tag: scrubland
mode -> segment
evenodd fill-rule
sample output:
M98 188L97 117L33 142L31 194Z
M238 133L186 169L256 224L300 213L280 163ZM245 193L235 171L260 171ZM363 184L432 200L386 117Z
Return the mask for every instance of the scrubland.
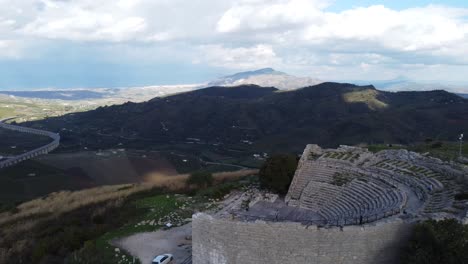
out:
M205 190L196 190L192 187L186 185L187 174L171 176L149 176L144 183L106 186L76 191L64 191L56 192L44 197L23 203L8 211L0 213L0 263L62 263L71 259L70 256L74 256L86 245L88 249L91 244L95 245L98 238L103 235L135 221L140 221L150 208L152 213L160 207L161 200L160 195L172 195L176 193L188 193L194 195L199 191L206 195L223 195L236 185L232 185L232 183L246 176L256 174L258 170L242 170L233 172L214 173L214 186ZM140 231L132 226L123 233ZM108 239L101 243L101 248L107 248ZM153 201L150 207L145 201ZM175 201L175 206L183 203ZM89 256L98 253L84 254ZM110 253L103 250L104 254ZM169 208L177 209L177 206ZM142 202L146 206L141 206Z

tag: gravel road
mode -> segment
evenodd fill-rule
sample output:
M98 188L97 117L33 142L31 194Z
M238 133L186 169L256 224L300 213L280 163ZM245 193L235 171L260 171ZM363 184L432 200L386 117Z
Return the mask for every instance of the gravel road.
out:
M127 251L132 255L139 258L142 264L150 264L152 260L156 255L168 253L174 255L175 263L173 264L181 264L185 260L191 256L191 238L192 228L191 223L180 227L172 228L168 230L162 230L154 232L140 233L114 241L112 244Z

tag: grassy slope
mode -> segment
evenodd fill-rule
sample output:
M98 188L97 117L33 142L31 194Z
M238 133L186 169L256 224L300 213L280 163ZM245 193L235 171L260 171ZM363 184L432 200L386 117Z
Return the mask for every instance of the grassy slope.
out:
M0 208L4 207L8 207L19 202L31 199L48 194L55 191L69 189L73 190L79 187L79 183L73 182L73 179L67 177L63 171L40 163L33 160L29 160L24 162L17 166L7 168L0 171Z
M118 253L116 258L115 247L111 246L112 240L124 236L140 232L159 230L165 223L170 222L176 225L181 225L196 211L205 210L213 206L209 197L222 197L233 188L239 188L243 183L219 182L232 178L219 175L217 186L204 191L202 195L192 197L174 194L170 186L179 186L170 183L163 189L153 187L163 185L127 185L103 187L76 192L64 192L51 195L45 198L32 201L21 205L15 210L10 213L0 214L0 263L63 263L64 259L68 259L72 263L115 263L122 260L122 255L126 255L124 263L132 263L133 259L123 252ZM241 175L232 175L236 180ZM177 180L184 181L185 177Z
M238 170L238 167L215 164L205 164L199 160L200 156L204 161L239 164L254 167L260 165L262 161L253 159L250 155L244 158L231 157L226 154L218 155L208 154L208 158L202 153L185 153L173 151L153 152L129 150L127 149L123 155L130 158L125 164L118 158L97 156L93 153L78 155L66 153L56 153L20 163L15 166L0 170L0 211L7 209L20 202L46 195L52 192L64 190L78 190L102 185L121 184L132 182L140 182L146 180L146 174L165 175L165 165L156 155L160 155L162 160L167 160L168 164L176 169L176 173L183 174L199 170L211 172L217 172ZM134 171L135 177L131 178L130 176L120 177L126 170ZM118 166L111 167L114 162L120 162ZM126 166L130 167L126 169L121 169ZM101 168L106 164L105 170ZM106 162L100 160L106 158ZM113 171L114 168L121 171ZM68 162L64 165L64 160Z

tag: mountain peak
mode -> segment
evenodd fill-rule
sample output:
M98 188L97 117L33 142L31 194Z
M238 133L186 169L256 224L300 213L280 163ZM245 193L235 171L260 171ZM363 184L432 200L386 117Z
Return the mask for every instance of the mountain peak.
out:
M275 69L271 68L261 68L263 69L253 70L255 71L250 71L251 74L285 74L287 73L276 71Z
M283 90L289 90L315 85L322 82L319 80L307 77L299 77L293 76L283 72L277 71L272 68L263 68L257 70L241 72L231 75L223 77L209 83L208 82L208 86L235 86L249 84L253 84L265 87L274 87Z
M253 76L262 75L287 75L286 73L277 71L272 68L264 68L260 69L251 71L247 71L236 73L235 74L223 77L223 78L228 79L226 78L237 79L243 79L248 78Z

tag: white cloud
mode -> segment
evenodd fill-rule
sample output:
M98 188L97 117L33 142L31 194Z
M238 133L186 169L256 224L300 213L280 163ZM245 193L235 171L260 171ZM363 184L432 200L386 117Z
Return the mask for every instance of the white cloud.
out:
M430 6L399 11L392 10L381 5L351 9L340 13L333 13L325 11L322 4L311 1L293 0L289 1L277 1L273 4L266 2L252 4L247 2L236 5L227 11L218 22L217 30L224 33L243 32L260 32L267 30L277 29L271 34L287 31L295 33L290 35L289 43L297 43L297 41L304 45L311 45L326 44L341 41L346 41L357 46L363 43L370 43L376 48L403 51L410 51L431 50L443 47L450 44L466 40L468 22L466 18L468 14L468 9L452 8L437 6ZM349 49L349 44L344 47Z
M181 0L78 0L71 1L52 0L19 0L23 2L30 2L31 6L37 6L23 15L29 17L17 31L26 37L30 36L40 38L79 41L106 42L110 43L117 42L129 42L164 41L178 39L185 41L210 36L220 15L229 3L222 3L212 0L207 0L200 3ZM14 11L10 10L10 16L15 16ZM22 7L20 12L24 12Z
M4 40L0 39L0 58L17 59L21 58L21 57L23 50L23 44L14 40Z
M96 41L100 40L105 41L118 41L130 40L137 34L145 30L146 26L144 19L139 17L130 17L119 19L112 18L112 15L106 14L102 14L98 16L84 12L79 12L80 14L76 16L68 18L62 18L51 21L46 21L39 19L23 28L22 33L31 36L43 37L53 39L59 39Z
M281 59L277 57L277 56L271 45L260 44L250 47L227 48L220 45L204 45L199 48L200 55L198 60L194 61L194 63L207 63L221 67L237 69L246 69L267 67L281 65Z
M217 31L224 33L248 30L256 30L277 28L280 29L289 26L300 26L307 22L311 21L320 14L320 8L324 7L323 1L299 0L291 0L287 1L283 0L265 1L257 0L259 1L241 1L237 3L231 8L225 12L217 24Z
M104 41L117 42L129 40L133 40L138 34L145 32L147 27L145 18L139 16L131 13L113 11L112 8L102 8L88 1L80 1L74 2L43 0L43 10L39 11L36 18L21 29L22 33L28 36L42 37L53 39L63 39L83 41ZM124 5L129 6L130 1L125 1ZM122 5L122 1L118 1L117 6ZM122 11L125 8L121 7Z
M455 8L431 5L424 7L396 10L380 5L353 8L342 12L331 12L326 8L333 2L328 0L206 0L200 1L164 0L0 0L0 49L0 57L15 57L26 56L32 44L40 41L46 49L48 40L51 44L57 41L81 43L85 46L89 42L111 50L119 50L120 45L125 45L129 55L138 53L138 59L145 51L163 55L166 51L182 53L187 63L193 62L232 69L249 69L266 66L279 67L283 70L303 73L320 72L327 76L335 70L338 76L354 75L358 78L367 74L383 75L404 73L407 69L397 65L453 65L468 64L468 8ZM158 57L148 55L152 60ZM179 61L182 56L175 55ZM185 49L177 51L176 47Z

